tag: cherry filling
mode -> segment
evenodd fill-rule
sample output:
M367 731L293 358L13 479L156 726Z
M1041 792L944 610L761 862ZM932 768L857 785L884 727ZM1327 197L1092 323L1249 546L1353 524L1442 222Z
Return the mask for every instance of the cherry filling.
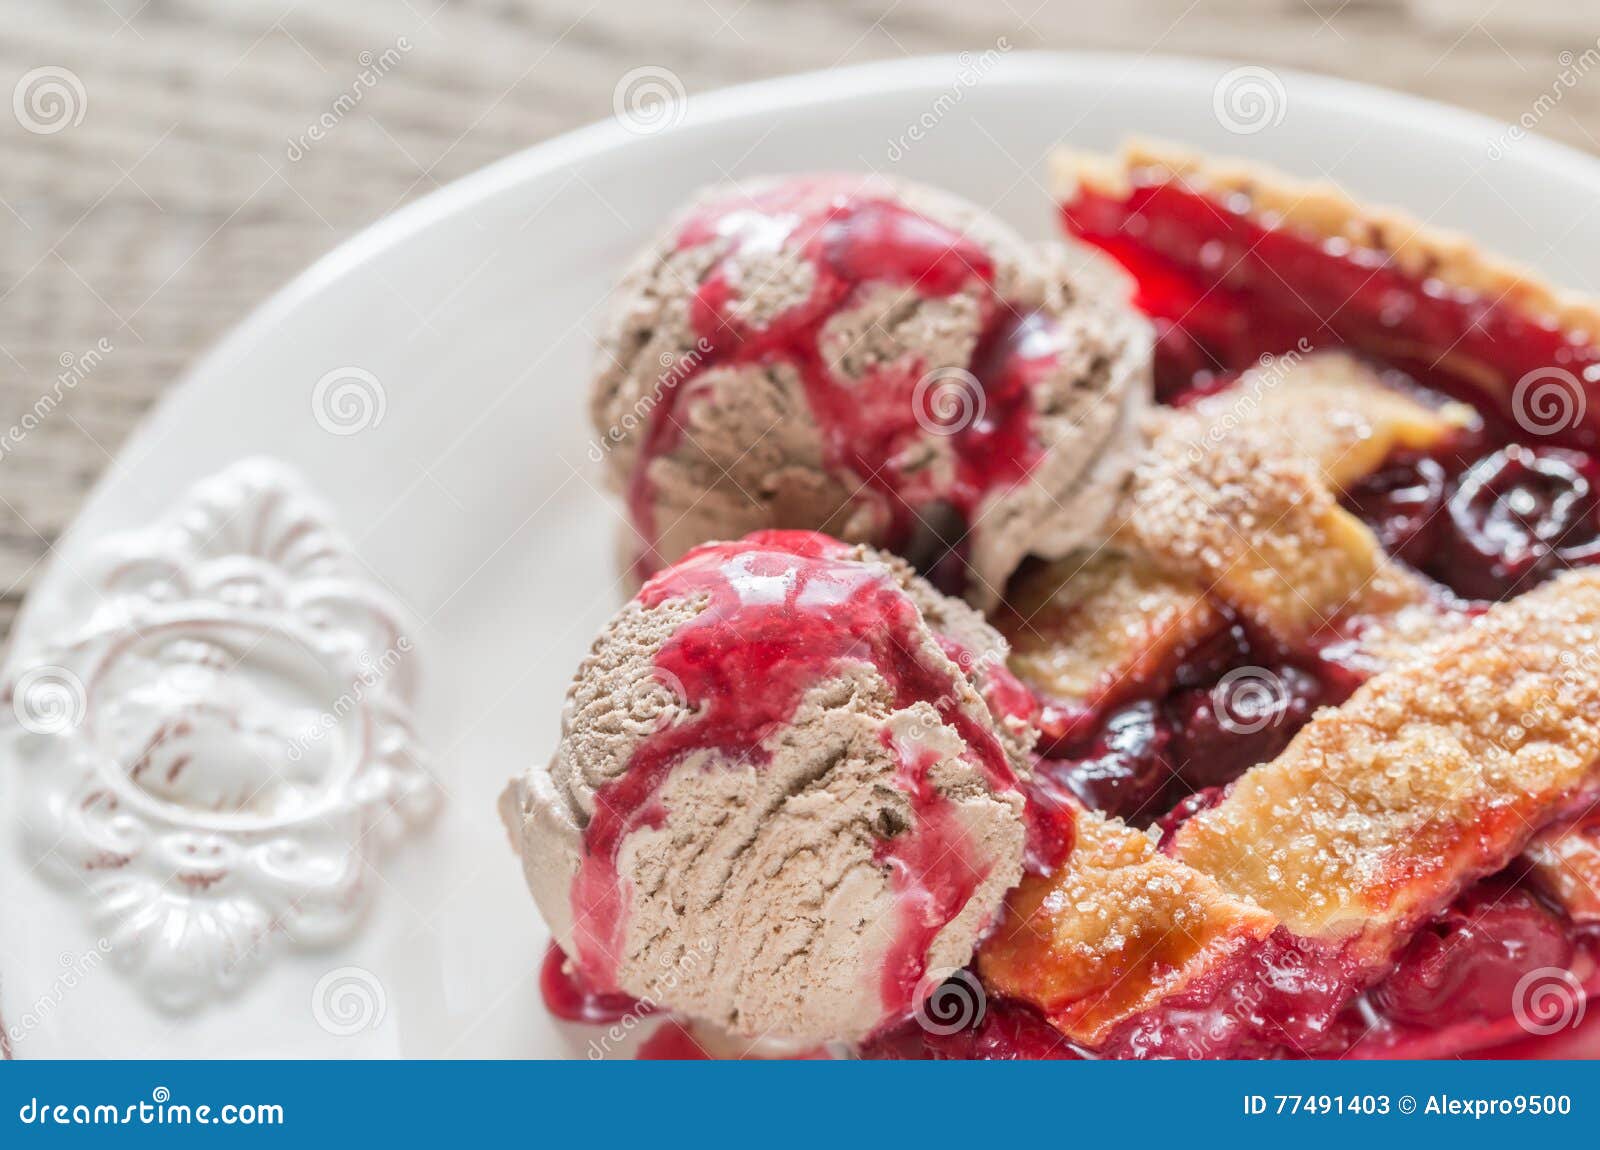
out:
M540 972L540 988L543 1002L551 1014L565 1021L595 1024L605 1024L618 1021L631 1014L649 1013L652 1008L628 995L596 988L568 958L558 945L553 942L548 947Z
M1370 993L1371 1004L1380 1015L1398 1025L1429 1028L1500 1019L1513 1011L1518 984L1533 970L1568 967L1574 957L1575 941L1562 915L1548 908L1527 891L1490 880L1468 892L1414 938L1399 957L1394 971Z
M1342 495L1345 506L1370 525L1387 551L1470 601L1508 599L1560 570L1600 559L1600 406L1586 402L1600 382L1600 352L1588 342L1528 317L1510 303L1480 297L1402 272L1382 253L1262 224L1244 199L1217 201L1170 182L1137 178L1125 198L1084 191L1062 209L1067 230L1114 256L1136 279L1136 303L1157 326L1157 398L1179 406L1220 389L1266 357L1339 346L1376 361L1399 386L1473 403L1484 422L1431 452L1400 451ZM1474 886L1409 944L1384 982L1339 1009L1360 986L1334 955L1311 953L1281 930L1252 960L1257 968L1209 988L1210 1001L1174 1002L1119 1039L1118 1053L1250 1054L1262 1034L1278 1034L1276 1054L1302 1055L1404 1049L1428 1056L1458 1053L1526 1035L1514 1021L1519 990L1535 972L1583 971L1596 983L1593 936L1535 894L1501 877ZM1341 702L1360 681L1331 647L1319 658L1263 659L1242 635L1198 654L1100 712L1076 716L1039 770L1042 785L1066 790L1090 806L1143 823L1154 819L1166 839L1184 819L1219 800L1225 786L1251 765L1274 757L1319 704ZM1249 667L1268 667L1281 688L1266 702L1267 724L1219 711L1209 689ZM1403 1045L1422 1033L1431 1046Z
M1253 643L1242 626L1234 625L1187 655L1176 667L1118 691L1114 705L1078 713L1056 730L1035 770L1035 777L1087 806L1141 827L1149 825L1190 794L1229 783L1251 767L1274 758L1318 706L1341 703L1357 682L1333 663L1306 660L1309 666L1298 665L1267 644Z
M1156 173L1135 173L1130 191L1120 198L1084 188L1061 211L1068 231L1115 256L1137 280L1136 304L1158 323L1157 386L1169 402L1251 368L1261 357L1314 347L1346 346L1391 365L1428 388L1474 403L1502 425L1502 438L1515 441L1529 425L1549 443L1590 449L1600 443L1600 411L1585 401L1589 385L1600 384L1600 349L1551 323L1529 318L1512 299L1490 299L1405 272L1384 253L1258 221L1245 197L1212 198L1162 178Z
M1499 601L1526 591L1562 569L1590 565L1600 558L1600 460L1588 453L1565 448L1508 444L1474 454L1474 436L1466 433L1458 444L1430 453L1397 451L1382 468L1345 491L1343 503L1371 526L1388 552L1469 600Z
M709 1056L687 1027L675 1020L669 1020L660 1025L641 1045L635 1057L640 1060L687 1061L709 1060Z
M1600 486L1600 464L1592 455L1556 448L1531 448L1513 444L1479 460L1461 477L1447 503L1448 525L1440 567L1455 573L1458 591L1475 598L1505 598L1561 568L1590 564L1600 555Z
M1446 526L1444 507L1461 470L1435 454L1404 450L1395 452L1383 465L1344 493L1343 504L1372 528L1385 552L1424 572L1440 553L1440 540Z
M958 1026L909 1019L870 1038L858 1051L862 1058L876 1060L1067 1060L1082 1058L1082 1054L1030 1006L1013 1000L969 998L971 1018ZM972 982L962 985L977 986L975 975Z
M820 427L827 463L881 507L889 526L882 543L898 551L918 553L919 565L947 589L960 589L966 578L959 544L985 496L1026 476L1040 454L1031 420L1033 384L1054 369L1060 349L1052 320L1040 313L1018 314L993 291L994 265L987 252L966 237L844 177L815 177L713 202L683 225L676 240L679 251L720 243L723 252L699 282L690 312L699 347L661 381L627 495L631 519L646 544L635 569L641 578L661 567L651 462L677 447L689 419L685 407L704 392L697 382L709 370L736 365L785 364L798 372L812 417ZM885 284L925 298L948 297L977 286L981 334L967 369L925 375L932 366L909 356L874 365L861 380L841 379L820 346L828 321L859 303L864 289ZM792 252L812 273L809 293L755 327L743 317L741 291L750 289L748 259L777 250ZM934 477L923 453L910 449L931 433L946 437L955 458L954 476Z

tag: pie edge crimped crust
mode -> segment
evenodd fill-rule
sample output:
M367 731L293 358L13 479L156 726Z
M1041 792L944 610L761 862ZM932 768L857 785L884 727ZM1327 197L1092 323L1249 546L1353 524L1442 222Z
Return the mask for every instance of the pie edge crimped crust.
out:
M1369 679L1343 706L1320 711L1277 759L1252 769L1237 781L1224 801L1183 824L1172 843L1174 856L1214 877L1230 893L1264 907L1300 937L1353 944L1358 962L1384 961L1408 931L1448 902L1468 882L1506 866L1538 831L1600 775L1600 571L1574 571L1485 613L1464 630L1437 640L1410 659Z
M1402 272L1512 304L1531 318L1548 321L1593 341L1600 340L1600 301L1555 287L1525 268L1484 251L1463 234L1422 224L1401 210L1359 203L1330 182L1303 182L1269 166L1242 160L1210 157L1150 138L1129 138L1115 155L1061 150L1051 157L1049 181L1057 202L1071 202L1080 187L1114 198L1127 195L1139 174L1159 173L1198 193L1213 197L1245 197L1253 217L1274 216L1277 223L1327 239L1342 238L1359 247L1386 253Z

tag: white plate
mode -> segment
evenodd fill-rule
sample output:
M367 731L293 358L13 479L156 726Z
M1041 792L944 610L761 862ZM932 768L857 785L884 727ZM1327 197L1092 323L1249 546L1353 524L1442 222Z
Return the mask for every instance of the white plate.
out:
M270 455L293 465L334 508L364 561L418 619L412 662L421 675L419 723L448 796L439 819L382 857L368 916L347 943L317 950L274 943L248 979L182 1013L158 1006L114 953L102 961L90 895L32 874L19 844L24 781L10 757L0 767L7 814L0 860L0 989L17 1056L581 1056L591 1035L553 1025L539 1004L536 972L546 938L493 812L504 778L551 750L564 686L592 636L622 597L610 547L616 511L596 489L584 403L593 332L616 271L696 186L727 177L824 167L879 169L941 185L988 205L1039 238L1054 230L1042 183L1045 155L1058 144L1107 149L1132 131L1270 161L1304 176L1332 175L1358 195L1401 205L1437 225L1455 227L1577 289L1600 260L1600 163L1533 137L1509 142L1492 122L1416 100L1315 77L1161 58L1019 54L906 61L786 79L689 99L685 122L657 135L604 123L534 148L416 203L339 249L274 298L193 370L133 438L64 541L18 623L16 651L39 648L61 624L106 534L150 523L197 480L248 455ZM356 367L382 387L382 418L354 435L331 434L313 414L319 379ZM1217 102L1243 85L1267 99L1267 112ZM326 975L359 967L347 996Z

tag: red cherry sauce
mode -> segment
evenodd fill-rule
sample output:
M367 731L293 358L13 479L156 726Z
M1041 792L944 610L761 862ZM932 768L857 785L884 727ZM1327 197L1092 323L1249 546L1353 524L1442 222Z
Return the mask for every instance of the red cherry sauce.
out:
M1081 1059L1083 1055L1029 1005L1009 999L989 999L983 1006L981 1016L971 1024L954 1030L921 1024L917 1019L908 1019L869 1038L859 1049L860 1058L872 1060L1068 1060Z
M636 1054L637 1060L695 1061L712 1060L710 1056L694 1037L688 1027L678 1021L669 1019L661 1024L651 1035L642 1042Z
M822 1046L777 1054L762 1050L760 1044L742 1044L735 1040L725 1038L710 1040L704 1043L696 1033L693 1024L675 1019L668 1019L640 1044L636 1054L637 1060L663 1060L686 1061L734 1059L745 1061L790 1060L828 1060L833 1056Z
M761 766L764 742L790 720L805 692L852 663L869 662L892 688L898 708L925 701L963 738L968 758L997 792L1014 791L1019 783L990 721L962 707L955 669L925 653L926 624L915 604L884 567L853 560L847 547L818 533L758 532L739 542L701 546L647 582L638 597L647 608L671 600L705 597L707 605L660 649L654 662L665 681L681 684L686 718L655 731L636 748L625 772L599 790L572 896L579 966L597 986L613 986L626 927L628 889L617 869L618 852L629 834L664 821L660 792L672 769L696 751L721 751ZM901 918L883 991L886 1012L910 1009L932 935L961 910L987 874L990 860L974 856L950 807L926 777L934 757L901 747L898 779L915 810L915 824L884 836L876 853L891 872ZM991 699L1027 697L1013 686L985 692ZM990 677L1009 674L999 667L982 669Z
M1319 706L1339 704L1363 678L1314 649L1289 654L1234 623L1184 654L1175 665L1151 668L1149 673L1122 683L1091 707L1043 706L1045 736L1032 787L1047 783L1089 807L1143 828L1195 792L1225 785L1254 765L1273 759Z
M547 950L540 972L540 988L544 1004L551 1014L565 1021L595 1024L610 1024L630 1015L649 1013L654 1008L622 993L602 991L591 984L553 941Z
M679 251L715 244L720 254L696 289L690 314L699 345L679 369L664 375L626 496L630 514L644 545L635 568L641 578L661 567L650 464L679 444L700 376L715 368L744 364L787 364L798 372L813 417L821 429L827 463L882 504L891 529L885 544L900 550L911 538L922 518L950 511L960 520L946 546L956 546L985 496L1026 476L1040 453L1031 421L1031 387L1053 367L1059 351L1052 322L1040 313L1019 314L995 294L993 260L979 244L907 207L859 178L838 175L799 177L756 192L712 201L681 226L675 241ZM946 365L906 357L877 365L856 382L838 378L819 344L829 319L857 304L864 289L887 284L912 296L940 299L977 286L982 334L968 364ZM793 252L814 276L808 295L756 328L738 314L751 256L776 250ZM947 432L955 457L955 476L945 485L904 452L931 427ZM971 377L952 373L919 386L925 374L937 368L967 370Z
M1349 347L1396 367L1426 387L1472 402L1507 425L1507 439L1519 439L1519 422L1511 407L1514 384L1536 372L1562 372L1587 385L1600 384L1600 349L1551 323L1528 317L1513 298L1491 299L1403 271L1383 252L1286 228L1265 226L1252 215L1247 197L1209 197L1152 174L1136 173L1128 194L1120 198L1084 189L1061 209L1069 232L1106 250L1131 271L1138 284L1137 305L1156 320L1164 336L1158 348L1159 387L1170 398L1252 366L1264 354L1281 355L1303 345ZM1590 449L1600 444L1600 410L1572 396L1572 419L1547 428L1551 443ZM1547 422L1559 423L1560 409L1548 408Z

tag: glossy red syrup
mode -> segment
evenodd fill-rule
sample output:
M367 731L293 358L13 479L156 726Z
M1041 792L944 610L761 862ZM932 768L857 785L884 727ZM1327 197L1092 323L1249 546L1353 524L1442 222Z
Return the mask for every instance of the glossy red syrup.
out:
M676 1019L669 1019L661 1024L639 1047L635 1057L640 1060L667 1060L688 1061L734 1059L747 1061L794 1060L821 1061L834 1057L826 1048L820 1046L796 1052L777 1054L762 1050L761 1045L726 1038L711 1046L703 1045L692 1025Z
M1280 355L1302 345L1350 347L1390 364L1425 386L1473 402L1506 425L1508 440L1522 436L1510 407L1512 385L1534 371L1560 369L1588 385L1600 385L1600 350L1551 324L1530 319L1511 303L1448 288L1397 269L1383 253L1282 228L1266 228L1248 213L1248 201L1218 200L1163 181L1136 182L1125 199L1085 191L1061 209L1068 231L1107 250L1131 271L1138 283L1137 306L1157 320L1163 337L1158 349L1158 382L1168 398L1253 366L1264 354ZM1587 448L1600 444L1600 410L1591 402L1583 418L1552 432L1547 442Z
M973 1024L945 1034L941 1028L928 1028L911 1019L877 1034L864 1043L858 1053L863 1059L877 1060L1076 1060L1084 1056L1027 1004L1005 999L991 999L985 1003L982 1017Z
M1225 785L1254 765L1274 759L1317 707L1342 702L1362 679L1315 650L1293 655L1251 638L1243 627L1234 624L1185 654L1174 666L1159 668L1142 680L1125 682L1097 706L1071 710L1045 705L1042 755L1034 775L1091 808L1145 827L1196 791ZM1235 699L1251 697L1232 693L1223 679L1232 670L1255 667L1257 679L1272 686L1262 714L1235 714Z
M813 418L821 429L828 463L881 503L891 529L884 544L903 550L922 519L952 512L960 522L947 533L959 541L985 496L1026 476L1040 453L1032 430L1030 388L1054 366L1059 350L1051 319L1039 314L1018 314L993 292L994 268L988 252L965 237L845 175L796 178L757 193L714 201L682 226L675 240L679 251L715 244L721 254L697 287L690 312L700 350L683 362L686 370L665 379L645 435L626 498L635 529L646 543L635 570L642 578L661 567L650 462L676 447L704 372L738 364L787 364L799 373ZM879 365L854 383L837 377L819 345L829 319L857 305L865 288L885 284L911 295L937 299L978 287L982 336L968 365L979 394L967 383L917 390L924 373L943 365L903 359ZM752 256L779 250L793 252L809 267L815 279L808 295L758 328L744 321L737 306ZM956 464L953 480L942 482L904 455L906 448L927 437L929 424L948 430ZM944 557L942 550L928 559L931 567ZM963 413L981 410L970 422Z
M896 911L900 920L883 964L881 996L885 1003L915 1004L914 996L926 970L926 954L940 930L956 917L990 872L990 861L974 850L954 805L943 800L933 788L929 773L940 760L939 754L919 748L896 748L886 731L883 740L896 754L899 764L896 781L902 791L911 796L921 824L915 833L877 840L874 858L890 867L899 894Z
M540 990L546 1007L552 1015L565 1021L595 1024L610 1024L627 1016L648 1013L653 1009L626 994L598 990L589 982L553 941L548 947L540 972Z
M926 626L916 606L884 568L850 559L848 547L810 532L759 532L740 542L699 547L646 583L638 598L647 606L703 596L708 605L663 646L655 661L665 681L682 684L686 717L653 733L636 749L626 771L599 791L572 897L577 936L578 966L598 986L613 986L626 925L627 889L617 870L617 855L628 834L660 825L665 813L658 793L674 767L692 754L709 749L761 765L764 742L789 722L805 692L852 663L869 663L891 685L898 708L925 701L963 738L971 760L997 793L1016 789L1017 779L987 716L977 717L961 708L953 668L925 652ZM926 777L933 760L911 748L900 749L899 781L915 808L915 824L881 840L877 854L893 875L900 915L884 996L886 1012L910 1008L929 939L967 903L991 864L970 850L956 818ZM1017 695L1012 687L988 693L1000 699Z
M1044 761L1036 756L1032 775L1025 785L1027 832L1024 867L1026 873L1041 876L1050 875L1069 858L1076 843L1076 814L1082 802L1040 769Z
M697 1061L710 1060L711 1056L698 1043L689 1029L676 1020L668 1020L660 1025L640 1046L635 1057L639 1060Z
M1402 1026L1437 1028L1501 1018L1508 1013L1518 981L1529 971L1550 967L1568 968L1574 957L1576 944L1562 916L1545 906L1529 892L1487 882L1469 892L1413 938L1398 959L1396 969L1371 993L1372 1005L1386 1018Z

